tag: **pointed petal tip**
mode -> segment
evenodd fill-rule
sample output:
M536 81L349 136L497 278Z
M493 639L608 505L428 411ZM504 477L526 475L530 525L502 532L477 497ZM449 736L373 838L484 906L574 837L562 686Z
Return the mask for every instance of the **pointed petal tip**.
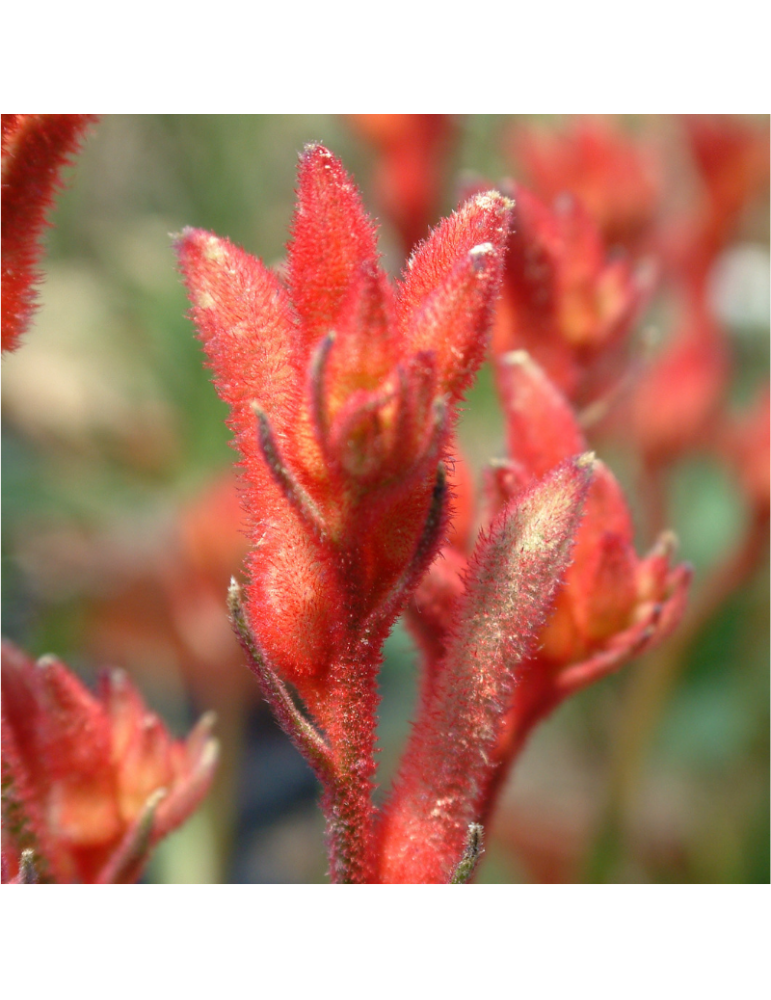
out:
M578 456L575 461L576 467L580 469L586 469L589 473L593 472L597 464L597 460L596 453L590 451Z
M537 364L529 353L529 352L523 349L513 350L501 355L498 360L500 365L519 366L534 369L538 368Z
M175 247L176 247L193 237L198 230L191 226L185 226L180 231L168 234L172 240Z
M304 145L299 157L300 160L305 160L315 155L332 155L329 150L325 147L323 143L318 140L312 140Z
M477 207L484 210L488 210L495 209L509 211L514 210L515 204L513 199L503 194L497 190L494 189L479 193L472 197L471 202Z
M219 759L220 751L220 744L218 739L212 737L205 742L197 766L197 771L202 774L212 773Z
M228 241L206 230L193 227L185 227L176 237L174 246L179 256L188 251L198 251L209 261L217 263L225 260Z
M235 618L243 613L242 606L242 602L243 598L241 586L235 577L231 577L227 593L227 607L231 618Z
M40 673L49 674L58 668L62 667L62 664L58 657L53 654L44 654L35 661L35 667Z
M171 240L174 251L180 256L199 242L201 237L209 234L204 231L191 226L186 226L176 232L167 234Z
M665 530L657 537L652 554L661 556L670 559L676 554L679 548L680 544L679 538L675 532L671 530Z
M315 166L335 167L346 173L342 160L320 141L312 141L305 144L298 157L299 163L298 169L301 175L306 170Z

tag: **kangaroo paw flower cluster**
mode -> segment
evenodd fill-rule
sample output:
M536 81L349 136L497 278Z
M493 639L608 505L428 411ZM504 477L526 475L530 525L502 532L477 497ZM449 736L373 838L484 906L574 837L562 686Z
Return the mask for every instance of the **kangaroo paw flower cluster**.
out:
M274 717L313 770L320 786L332 882L466 884L475 877L502 784L534 726L564 700L662 641L684 616L691 569L677 562L665 507L641 488L649 551L638 555L628 500L612 471L594 452L621 425L654 487L675 459L712 439L745 488L757 530L726 579L740 579L768 522L768 392L727 421L723 404L731 368L723 334L705 293L713 259L730 238L746 199L765 175L755 135L740 128L723 140L704 123L684 123L705 182L704 241L689 218L664 225L660 165L649 146L618 134L601 120L587 120L561 138L522 131L517 149L535 194L511 180L494 190L477 182L457 209L429 232L461 121L447 116L348 116L380 154L373 189L410 257L396 281L383 268L375 225L343 164L321 144L307 145L299 160L295 206L285 264L276 272L228 239L191 227L174 238L178 264L215 389L227 408L240 481L231 506L225 486L205 502L206 524L174 523L184 559L157 544L143 570L158 597L139 601L159 648L179 647L190 664L202 667L227 721L223 758L238 740L246 700L223 682L214 579L245 557L243 581L233 578L222 611ZM10 643L3 643L3 883L136 882L156 844L191 815L211 786L218 749L208 712L185 740L174 739L121 671L105 672L94 695L56 658L34 661ZM94 116L3 116L3 349L15 347L30 319L41 231L63 167ZM376 801L379 676L386 637L401 615L420 655L416 714L390 789ZM459 449L458 417L467 391L488 356L503 421L502 449L475 481ZM687 306L681 331L646 371L636 360L635 324L663 288ZM111 572L105 618L142 629L130 602L131 582L143 575L126 568L121 589ZM241 513L248 549L217 530Z
M2 646L2 738L3 882L127 883L137 881L155 845L188 818L208 792L217 758L217 741L211 737L213 718L205 715L183 743L172 738L157 715L149 711L123 671L104 673L97 696L92 695L62 662L47 656L35 662L6 640Z
M228 604L236 633L276 717L312 766L322 785L333 880L349 882L464 882L470 878L482 849L479 820L510 757L511 719L530 675L546 676L541 715L570 691L662 635L685 586L661 555L651 564L636 560L626 508L611 474L590 455L567 402L538 374L515 390L510 377L511 476L501 481L486 524L473 550L462 510L442 560L433 561L447 534L452 498L469 492L460 479L449 488L446 466L458 404L484 356L510 235L512 201L494 190L476 194L416 248L395 288L380 269L374 231L354 185L332 153L315 144L302 155L285 283L237 246L201 230L187 230L176 240L180 264L219 395L229 404L251 545L246 588L233 583ZM417 632L426 652L419 711L393 791L381 814L372 804L378 677L382 643L417 586L431 610ZM556 235L554 305L569 327L578 317L565 298L593 303L592 330L580 329L577 339L612 339L635 308L638 297L626 265L604 267L598 238L582 216ZM566 588L570 634L558 641L557 666L538 658L562 579L572 572L575 582ZM562 667L580 665L587 677L566 683ZM591 259L577 275L578 244L590 246ZM517 427L522 398L533 408ZM621 526L606 529L606 512Z
M415 249L399 285L392 287L379 266L374 227L365 214L356 188L332 154L319 145L307 148L300 162L297 206L288 254L286 287L258 261L225 240L197 230L185 231L177 242L181 266L218 391L231 408L230 424L240 453L244 501L252 544L245 591L231 589L231 613L240 639L276 715L315 768L325 790L333 878L340 881L376 881L384 838L372 803L378 671L384 637L437 552L445 534L450 500L444 463L457 406L485 354L508 231L510 202L496 191L474 196ZM480 575L503 571L508 552L533 519L549 520L541 505L560 507L550 530L553 550L566 553L587 471L572 464L562 470L560 483L530 499L526 513L505 512L479 557ZM463 855L469 817L461 808L456 818L445 882ZM469 634L459 639L465 649L478 646L472 622L483 597L477 592L469 598ZM561 564L553 554L538 564L549 596ZM513 586L525 571L519 563L506 570ZM302 710L294 703L287 683L300 695ZM512 595L501 585L501 601L512 603Z
M525 349L542 364L569 398L583 405L611 391L628 353L628 334L649 295L651 283L650 269L640 266L634 269L628 256L609 257L600 230L580 201L564 193L551 208L521 185L509 183L504 187L516 203L492 350L496 356L515 349Z

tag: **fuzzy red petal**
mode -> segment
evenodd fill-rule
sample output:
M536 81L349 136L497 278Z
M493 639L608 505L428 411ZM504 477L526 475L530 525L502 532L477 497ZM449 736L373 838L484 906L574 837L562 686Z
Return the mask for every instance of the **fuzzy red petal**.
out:
M288 248L288 289L299 324L298 338L302 354L307 358L313 346L334 329L352 282L363 266L377 268L378 256L374 225L366 214L357 188L337 158L320 144L306 146L301 158L298 174L297 205L292 225L292 239Z
M495 298L499 288L502 269L502 255L508 234L511 202L498 192L490 191L473 197L457 212L440 224L410 258L398 299L399 323L407 346L411 352L434 351L441 389L454 401L458 400L470 383L484 357Z
M537 363L525 351L515 351L502 357L498 364L499 380L506 423L507 449L510 458L521 465L533 476L540 477L566 458L586 450L586 442L571 405Z
M294 326L289 300L277 277L257 259L231 243L202 230L186 229L175 242L179 263L192 304L192 315L215 375L215 383L222 398L233 408L239 431L252 422L251 403L256 400L273 420L285 418L286 411L295 405L297 386L290 348Z
M34 307L35 287L41 277L37 267L42 252L41 237L46 225L46 216L61 185L61 171L78 149L90 124L97 119L92 115L2 115L2 351L14 350L29 324Z

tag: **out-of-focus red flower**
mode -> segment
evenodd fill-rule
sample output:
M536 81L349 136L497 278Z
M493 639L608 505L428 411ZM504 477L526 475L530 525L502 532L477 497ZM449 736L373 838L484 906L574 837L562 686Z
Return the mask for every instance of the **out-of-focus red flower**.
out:
M769 137L767 116L764 123L729 115L685 115L679 119L694 166L695 189L687 209L674 215L665 228L661 251L665 255L667 272L697 295L705 295L705 284L718 257L736 235L748 207L768 193L769 171Z
M229 472L208 485L198 496L175 511L174 519L142 561L129 559L120 549L115 556L108 552L105 560L94 568L86 622L87 646L95 661L131 666L132 673L141 672L144 665L155 674L165 663L180 671L201 705L219 709L254 696L254 682L243 668L243 656L223 609L223 596L233 575L237 573L249 547L242 530L243 513L234 476Z
M605 390L621 376L627 337L650 288L643 270L635 273L627 258L608 259L599 230L585 210L569 195L560 196L552 210L519 184L503 188L515 201L504 276L503 294L499 304L493 343L494 356L516 349L526 349L548 372L553 381L572 399L585 403Z
M173 740L156 714L149 712L126 676L120 670L104 674L95 698L61 661L46 656L36 663L10 643L2 642L3 850L8 880L15 879L24 850L31 851L37 879L44 882L135 882L157 842L186 820L207 794L216 762L218 744L210 735L213 718L205 715L184 742Z
M692 450L707 445L716 431L730 376L730 359L726 337L700 296L689 295L685 301L683 317L674 334L640 377L627 401L614 417L615 426L631 434L648 467L665 465Z
M736 469L746 496L755 517L760 521L767 521L769 517L771 486L771 393L767 385L757 396L753 403L745 412L726 421L719 446L728 464Z
M537 660L564 672L559 685L567 689L569 677L590 676L585 664L593 658L614 658L617 665L667 635L681 614L689 575L682 567L670 568L671 543L666 536L644 560L635 554L631 516L622 490L609 468L598 459L573 550L573 560L555 604L554 613L542 634ZM535 477L540 477L570 454L587 446L570 405L530 357L518 352L501 360L503 405L506 419L509 465L502 465L493 473L497 490L504 496Z
M582 203L599 227L607 244L639 250L649 242L659 209L662 181L659 160L651 146L637 140L606 118L579 116L565 129L545 129L517 126L512 135L511 147L515 158L523 164L530 186L548 202L565 193L570 193Z
M449 115L402 115L351 115L347 116L358 132L376 149L378 156L374 180L376 196L386 217L393 223L401 238L404 249L408 251L428 235L429 228L437 220L449 158L457 130L453 117Z
M188 230L177 240L180 262L217 389L230 408L230 422L242 460L242 494L251 544L245 603L232 591L231 611L249 660L275 713L312 762L325 787L334 879L370 881L374 863L372 789L377 696L376 678L384 637L439 546L446 521L447 489L443 461L457 405L484 356L508 229L509 202L497 192L478 195L441 223L410 257L402 283L394 290L379 265L374 226L364 212L358 191L338 160L322 146L307 146L299 168L298 201L288 255L287 288L260 262L223 239L198 230ZM282 684L290 681L325 734L323 738L300 716Z
M97 117L92 115L2 115L2 351L14 350L29 323L34 308L35 286L41 276L36 266L42 254L41 237L46 224L46 215L61 184L61 172L82 142L87 128Z
M686 131L703 186L705 197L704 224L701 229L700 237L714 253L729 241L746 206L759 196L768 195L769 171L769 132L767 115L764 124L745 121L736 116L716 115L684 115Z

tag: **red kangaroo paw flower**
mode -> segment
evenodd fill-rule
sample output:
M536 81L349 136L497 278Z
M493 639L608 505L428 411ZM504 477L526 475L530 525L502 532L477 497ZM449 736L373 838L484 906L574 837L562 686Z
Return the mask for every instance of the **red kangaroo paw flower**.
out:
M296 211L288 251L287 288L258 261L221 238L188 229L177 242L180 264L193 306L192 313L211 364L217 390L231 408L229 423L241 455L242 493L252 545L243 600L233 592L230 611L241 643L279 721L312 763L324 784L333 878L340 881L369 881L374 873L371 796L377 696L376 677L384 636L435 554L446 525L448 493L443 463L457 404L483 358L508 226L509 201L495 192L475 197L444 223L415 251L401 284L394 291L379 266L373 222L365 215L358 192L338 160L320 145L306 148L299 167ZM314 721L309 723L294 704L284 682L292 683Z
M387 115L347 115L354 128L378 151L374 180L375 194L386 216L393 223L401 238L404 249L408 251L424 237L437 216L450 151L458 132L453 117L448 115Z
M607 243L636 249L648 239L657 216L662 192L662 168L652 147L639 142L606 120L580 115L568 129L550 131L518 128L512 137L512 152L524 165L530 184L538 194L550 201L567 191L578 198L599 226Z
M46 223L46 216L61 185L61 172L81 144L89 125L97 119L92 115L2 115L2 351L13 350L18 346L20 338L27 328L34 308L35 285L41 278L37 265L43 250L40 240Z
M719 443L720 448L727 463L736 469L746 497L757 521L768 521L771 504L771 463L769 457L771 450L771 390L766 385L758 394L746 411L727 422Z
M677 589L666 559L655 563L661 571L654 584L645 560L641 562L634 551L632 522L623 492L610 470L599 460L586 502L584 518L576 536L572 562L555 605L555 613L544 631L539 659L560 668L586 657L605 641L630 627L636 620L644 618L650 603L664 603ZM508 449L515 466L536 476L586 444L570 405L533 361L520 351L502 358L500 380L507 430ZM543 445L539 455L539 434ZM529 409L533 419L525 419ZM657 629L654 638L662 638Z
M465 591L456 606L453 635L432 687L426 692L383 823L381 882L449 882L463 857L469 829L476 819L478 791L488 783L494 764L493 754L519 677L519 667L532 650L566 566L591 475L591 456L568 461L499 512L487 536L481 536L468 570Z
M609 259L597 225L575 199L563 194L550 209L519 184L507 187L515 202L503 286L493 341L493 353L498 355L513 349L526 349L548 372L550 377L571 399L586 403L609 389L624 370L626 340L651 288L645 268L634 271L626 258Z
M642 560L635 553L630 513L618 483L602 461L595 461L593 479L587 490L581 522L575 533L571 561L554 599L550 620L538 626L538 645L518 667L518 681L499 727L498 743L488 754L490 765L478 787L472 817L484 823L489 816L507 770L534 725L566 697L611 672L667 636L682 618L690 579L689 567L672 567L673 543L668 535ZM570 403L525 351L515 351L501 358L498 382L502 394L510 458L495 462L485 474L483 523L488 523L569 457L587 446ZM423 703L430 703L447 649L451 646L467 567L467 548L462 544L446 545L416 591L406 621L426 657L422 690Z
M70 882L137 881L155 843L187 819L208 791L216 761L217 744L210 734L213 718L204 717L185 742L173 740L157 716L147 710L135 689L119 670L103 677L98 695L93 697L63 663L50 657L34 662L8 642L3 642L3 781L10 793L3 799L3 838L18 866L25 850L31 850L39 881Z
M584 506L584 517L576 533L572 559L554 603L553 615L540 633L538 650L522 668L519 684L494 757L500 763L488 787L480 791L478 815L483 822L489 814L506 770L535 724L571 694L621 667L625 662L663 640L681 620L691 578L690 567L670 564L674 548L671 535L665 535L646 558L640 559L634 550L631 518L622 490L609 469L598 460ZM535 470L564 458L559 441L564 439L566 451L583 442L580 431L567 403L534 362L520 351L502 359L501 383L514 474L499 478L499 492L504 496L508 482L516 494L529 466ZM527 432L524 427L524 407L529 404L535 417ZM539 426L543 432L544 455L538 456L537 439Z
M630 426L644 460L651 467L666 465L692 449L708 445L715 430L730 378L730 359L726 336L698 298L689 297L681 324L639 379L627 404L618 409L615 426Z

